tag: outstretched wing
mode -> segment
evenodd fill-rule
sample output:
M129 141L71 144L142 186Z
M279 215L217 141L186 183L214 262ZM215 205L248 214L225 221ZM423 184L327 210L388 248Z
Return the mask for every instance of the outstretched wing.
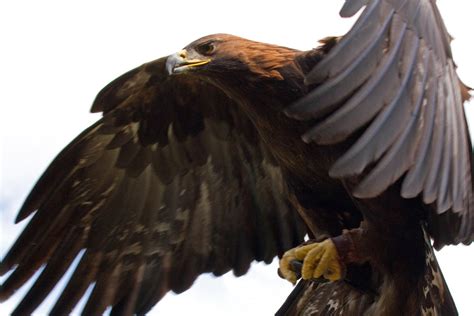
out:
M316 119L317 124L302 137L308 142L313 141L320 144L333 144L357 135L356 141L337 161L330 171L330 175L337 178L364 175L352 194L359 198L370 198L378 195L398 180L402 178L401 195L405 198L422 197L423 202L431 207L430 228L437 247L450 243L470 243L474 237L473 185L471 175L471 145L462 102L468 98L468 88L458 79L450 48L450 39L434 1L423 0L347 0L341 11L341 16L351 16L367 5L351 31L343 37L324 59L307 74L306 81L315 88L308 96L287 110L289 115L299 119Z
M69 313L90 285L94 286L84 310L85 315L100 314L109 306L113 306L112 313L145 313L168 291L182 292L190 287L199 274L209 271L219 276L232 269L236 275L245 274L253 260L271 262L273 258L303 241L304 229L290 208L282 174L261 142L252 124L231 99L211 85L186 77L168 76L165 69L166 57L132 70L114 81L101 91L91 110L104 112L104 117L87 129L62 151L44 173L26 200L18 216L18 222L34 213L30 222L1 263L1 275L14 269L1 288L1 298L6 299L41 267L46 266L36 282L16 309L17 314L30 314L54 287L78 255L83 256L51 312L60 315Z

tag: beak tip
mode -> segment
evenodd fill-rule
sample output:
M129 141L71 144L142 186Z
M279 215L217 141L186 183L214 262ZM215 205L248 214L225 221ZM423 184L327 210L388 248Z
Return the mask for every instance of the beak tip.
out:
M166 69L168 73L168 75L172 75L174 72L174 68L176 64L176 59L175 55L171 55L167 58L166 65Z
M166 69L169 75L175 74L177 71L177 66L179 66L184 63L184 60L180 51L169 56L168 57L166 63Z

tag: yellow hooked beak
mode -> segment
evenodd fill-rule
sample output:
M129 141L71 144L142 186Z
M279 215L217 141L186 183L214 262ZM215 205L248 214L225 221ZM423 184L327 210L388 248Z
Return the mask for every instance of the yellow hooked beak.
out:
M182 50L170 56L169 56L166 63L166 67L169 74L181 73L192 68L199 66L205 65L211 61L211 59L188 59L188 55L186 50Z

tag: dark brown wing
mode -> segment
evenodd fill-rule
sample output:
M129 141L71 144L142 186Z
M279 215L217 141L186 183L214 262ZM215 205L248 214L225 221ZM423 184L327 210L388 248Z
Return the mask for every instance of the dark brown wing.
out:
M232 100L214 87L190 78L166 75L164 58L135 69L112 82L99 94L92 111L104 111L104 117L81 134L59 154L40 179L25 202L18 216L18 222L34 213L30 222L3 260L0 274L14 270L1 288L1 298L5 299L28 280L36 270L45 265L41 275L14 312L20 314L30 314L53 288L79 253L81 259L52 312L61 315L71 311L90 285L95 284L84 310L85 315L101 314L108 306L113 306L112 313L145 313L168 291L182 292L190 287L199 274L209 271L219 276L232 269L236 275L245 274L253 260L271 262L273 258L303 241L304 230L290 209L285 184L280 171L260 141L255 129Z
M434 1L426 0L346 0L340 15L351 16L367 4L356 24L329 53L325 59L314 67L306 76L307 83L316 87L308 96L287 110L289 115L299 119L318 119L316 125L302 137L307 141L313 141L320 144L333 144L344 140L353 135L360 135L353 145L334 165L330 171L330 175L337 178L365 175L352 195L359 198L373 198L403 177L401 194L405 199L421 196L424 203L431 206L430 227L437 247L450 243L470 243L474 237L473 185L471 177L471 147L463 106L468 91L457 76L450 48L450 39Z

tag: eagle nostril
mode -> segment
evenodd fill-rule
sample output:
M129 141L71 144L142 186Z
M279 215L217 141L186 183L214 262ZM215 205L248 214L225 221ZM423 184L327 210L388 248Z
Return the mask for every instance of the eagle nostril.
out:
M187 55L187 54L186 50L183 50L179 52L179 57L180 57L184 59L186 59Z

